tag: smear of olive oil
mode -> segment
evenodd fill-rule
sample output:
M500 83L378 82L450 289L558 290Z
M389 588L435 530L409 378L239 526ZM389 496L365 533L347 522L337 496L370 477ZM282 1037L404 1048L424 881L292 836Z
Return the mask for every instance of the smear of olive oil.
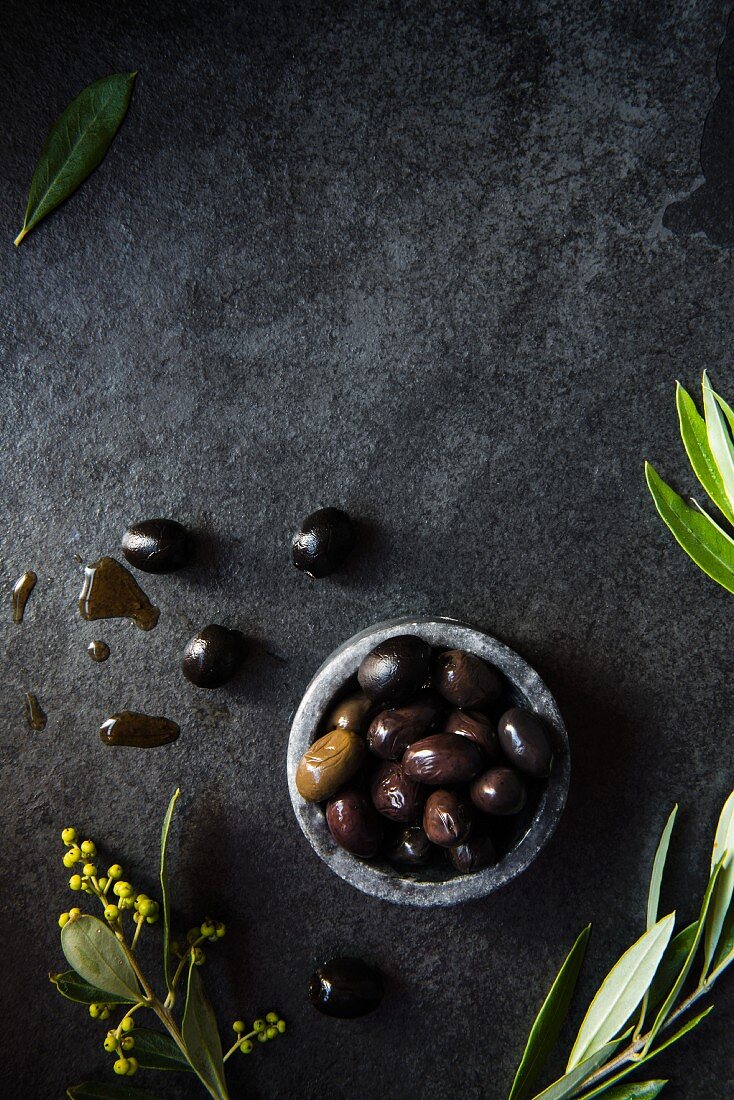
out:
M110 649L106 642L99 640L92 640L87 647L87 652L92 661L99 663L107 660L110 655Z
M150 630L157 624L160 612L150 601L130 572L115 559L105 556L86 566L83 586L79 599L79 612L83 619L90 620L121 617L130 618L140 629Z
M17 624L22 622L27 602L37 581L37 574L30 570L25 572L16 582L13 589L13 622Z
M27 693L25 697L25 709L26 719L30 728L37 731L43 730L47 723L47 716L41 707L35 694L31 693Z

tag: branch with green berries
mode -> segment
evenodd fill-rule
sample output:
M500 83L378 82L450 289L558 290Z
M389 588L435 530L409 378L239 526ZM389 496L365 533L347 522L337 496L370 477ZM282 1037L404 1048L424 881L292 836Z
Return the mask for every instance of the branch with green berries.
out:
M90 1017L105 1022L116 1009L123 1012L118 1024L106 1032L103 1049L114 1056L114 1073L124 1077L133 1076L139 1069L193 1071L213 1100L229 1100L223 1064L237 1051L250 1055L256 1042L267 1043L285 1032L286 1024L274 1011L254 1021L250 1029L241 1019L232 1024L236 1039L224 1053L214 1013L204 990L200 969L206 960L203 943L214 944L225 935L225 925L208 917L188 932L183 945L172 938L166 850L174 809L181 792L175 791L163 821L160 852L161 905L124 879L122 866L114 863L102 874L98 868L99 857L95 843L89 839L78 842L74 828L63 829L62 842L68 847L62 861L67 870L76 869L69 880L70 889L97 900L103 910L103 920L74 907L59 916L62 950L71 970L49 976L60 993L67 999L87 1005ZM157 923L163 913L163 971L166 993L159 996L141 969L136 950L145 926ZM121 1084L88 1082L68 1088L67 1095L74 1100L154 1100L150 1093ZM164 1029L139 1028L134 1018L141 1009L152 1013Z

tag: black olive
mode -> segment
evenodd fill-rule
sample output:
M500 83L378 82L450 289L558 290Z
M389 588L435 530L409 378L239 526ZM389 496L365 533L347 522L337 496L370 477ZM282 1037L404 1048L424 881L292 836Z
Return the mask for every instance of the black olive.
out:
M358 681L363 691L373 702L386 703L397 703L406 701L429 681L432 652L430 645L421 638L411 635L404 635L388 639L376 646L361 662L358 672Z
M436 663L436 688L454 707L473 709L482 709L497 701L502 693L503 683L501 675L498 670L473 654L458 650L450 650L439 654Z
M515 707L504 713L498 724L498 735L501 748L511 763L521 770L534 777L544 778L550 775L553 759L553 750L543 721L530 711Z
M173 572L189 564L193 556L193 543L189 532L180 524L172 519L156 518L132 524L124 533L121 546L124 556L137 569L154 574L164 574Z
M467 799L451 790L437 790L432 793L426 802L423 819L423 828L430 841L441 847L452 847L463 842L469 835L472 823L472 815L471 806Z
M334 1017L348 1019L363 1016L377 1008L383 998L384 990L382 977L378 969L357 958L349 957L337 957L329 961L315 971L310 980L308 995L312 1005L323 1014Z
M527 797L526 785L521 776L510 767L498 766L490 769L475 779L470 788L470 795L475 807L486 813L504 816L516 814L524 807Z
M401 832L392 848L385 853L390 861L404 866L419 867L427 865L431 860L435 849L429 840L421 825L412 825L407 827Z
M213 624L207 626L187 643L182 662L182 670L185 677L196 686L207 688L217 688L229 681L237 672L242 660L244 648L244 638L238 631L229 629L219 625Z
M455 869L461 873L466 874L474 872L495 864L498 858L495 844L487 829L475 826L469 837L460 844L448 850L449 857Z
M337 508L329 507L318 510L305 518L292 540L292 560L295 567L314 578L324 577L339 568L353 549L355 540L353 526L348 514Z

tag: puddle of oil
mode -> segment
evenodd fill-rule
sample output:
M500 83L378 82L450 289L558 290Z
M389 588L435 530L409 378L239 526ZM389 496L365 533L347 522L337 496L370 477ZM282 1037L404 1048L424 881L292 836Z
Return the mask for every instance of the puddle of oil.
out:
M107 745L145 748L156 747L168 744L176 740L180 732L179 725L164 717L156 717L136 712L127 711L114 714L101 725L99 732L101 741Z
M115 559L105 556L86 566L83 586L79 599L79 614L86 620L93 620L118 617L129 618L142 630L152 630L158 622L160 612L150 601L130 572Z
M27 693L25 697L25 713L27 722L30 728L37 731L43 730L47 723L47 717L40 705L36 695L33 693Z
M29 569L16 582L13 589L13 622L17 624L22 622L27 602L37 582L37 574Z
M101 640L92 640L87 647L87 652L91 660L97 663L106 661L110 655L110 649L107 643Z

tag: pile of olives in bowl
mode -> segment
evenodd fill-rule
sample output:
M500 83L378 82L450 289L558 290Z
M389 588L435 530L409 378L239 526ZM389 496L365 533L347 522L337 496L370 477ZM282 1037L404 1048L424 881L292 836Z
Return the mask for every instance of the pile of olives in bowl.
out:
M363 653L364 644L357 647L358 664L319 713L310 743L292 763L291 794L302 826L323 858L342 850L334 869L364 890L417 904L448 904L489 891L455 888L450 901L440 888L462 877L477 878L491 871L500 885L506 860L527 837L544 806L560 760L560 785L550 803L559 816L568 779L565 732L554 704L540 713L509 673L525 670L547 696L544 685L516 654L487 636L455 624L459 628L482 637L509 656L502 662L505 668L469 649L441 643L414 632L389 635ZM351 874L344 875L344 852L352 861ZM315 821L314 812L321 814L329 839ZM330 667L328 661L313 683ZM508 878L518 870L507 866ZM435 628L447 620L432 621Z

